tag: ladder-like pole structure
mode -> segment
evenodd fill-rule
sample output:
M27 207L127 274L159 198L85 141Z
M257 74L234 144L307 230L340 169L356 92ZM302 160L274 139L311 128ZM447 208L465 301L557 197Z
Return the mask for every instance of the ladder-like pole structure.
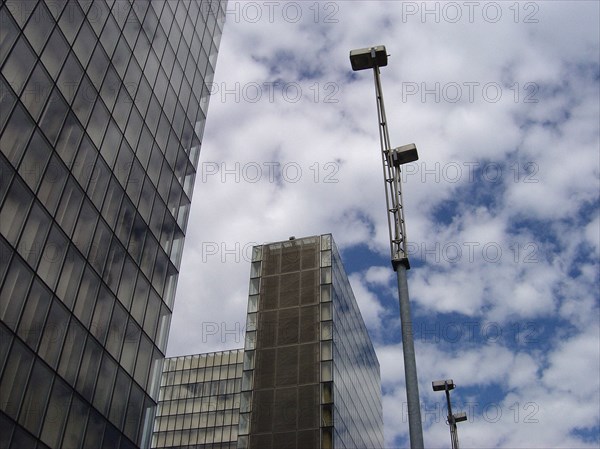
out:
M416 158L416 147L409 145L392 150L390 141L380 77L379 65L374 61L373 68L376 92L383 174L386 194L386 202L392 266L397 275L404 363L410 440L411 449L420 449L424 448L417 373L410 306L406 271L410 269L400 178L400 165L406 162L402 160L402 153L414 151ZM371 59L377 62L375 48L371 48Z

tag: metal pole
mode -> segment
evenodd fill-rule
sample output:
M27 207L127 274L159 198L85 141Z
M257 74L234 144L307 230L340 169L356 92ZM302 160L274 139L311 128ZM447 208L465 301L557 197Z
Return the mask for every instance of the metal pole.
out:
M379 68L376 64L373 68L378 109L379 129L384 179L386 194L386 202L391 251L391 260L393 268L397 274L402 338L409 425L409 432L411 449L423 449L424 447L418 384L410 307L406 272L410 267L406 244L406 235L399 178L399 168L390 165L388 156L391 149L379 72ZM371 57L375 60L374 49Z
M459 449L458 442L457 430L456 421L452 412L451 406L450 395L450 391L449 386L447 382L445 382L445 392L447 401L448 419L448 423L450 428L451 444L452 449Z
M409 425L409 430L411 449L424 449L420 404L415 355L408 289L407 278L406 273L407 269L404 264L399 264L396 269L398 284L403 351L405 377Z

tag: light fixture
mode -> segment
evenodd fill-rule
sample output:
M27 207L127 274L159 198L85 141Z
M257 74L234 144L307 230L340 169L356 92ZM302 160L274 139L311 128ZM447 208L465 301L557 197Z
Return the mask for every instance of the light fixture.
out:
M357 71L361 70L370 69L377 67L382 67L387 65L387 53L384 45L354 50L350 51L350 60L353 71Z

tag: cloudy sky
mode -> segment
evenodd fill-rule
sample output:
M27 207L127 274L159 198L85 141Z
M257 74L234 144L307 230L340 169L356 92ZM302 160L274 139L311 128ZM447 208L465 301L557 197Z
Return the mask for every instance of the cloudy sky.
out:
M443 394L431 392L431 380L454 378L453 409L467 412L469 421L458 425L462 448L598 447L600 423L599 200L600 10L597 1L483 2L421 2L395 1L281 2L230 2L215 76L171 328L168 356L242 347L248 286L250 248L256 244L331 232L338 245L381 363L386 445L391 448L408 446L408 427L395 276L390 267L385 203L372 72L351 72L348 54L351 49L384 44L390 56L382 75L392 147L415 142L421 159L403 168L403 186L412 269L408 272L426 447L450 447Z

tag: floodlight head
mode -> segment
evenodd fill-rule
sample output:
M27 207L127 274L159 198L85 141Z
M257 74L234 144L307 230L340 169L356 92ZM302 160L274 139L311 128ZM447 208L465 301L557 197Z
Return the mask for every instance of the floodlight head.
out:
M353 71L356 71L378 67L382 67L387 65L387 53L384 45L367 48L351 50L350 53L350 59Z
M467 416L465 412L460 412L462 413L453 414L454 421L455 423L460 422L466 421L467 420Z
M391 161L390 161L393 166L398 167L401 165L412 162L418 160L418 155L416 145L413 143L392 149L390 155Z
M434 381L432 383L433 391L442 391L447 390L445 389L451 390L455 388L455 384L454 384L452 379L446 379L448 380L444 380Z

